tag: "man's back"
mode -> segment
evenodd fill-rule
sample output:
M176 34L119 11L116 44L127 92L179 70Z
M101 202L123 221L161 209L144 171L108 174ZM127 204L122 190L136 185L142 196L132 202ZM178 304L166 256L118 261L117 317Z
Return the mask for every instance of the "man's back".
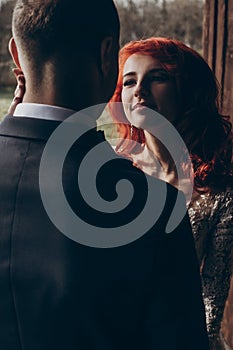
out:
M165 208L159 220L150 231L132 243L115 248L94 248L82 245L69 239L58 230L49 219L42 203L39 186L39 169L42 152L49 137L60 122L18 117L7 117L0 126L0 168L5 169L0 176L1 207L0 216L1 227L0 276L1 285L0 322L0 346L4 349L44 350L105 349L156 349L160 350L173 349L208 349L197 262L189 224L187 216L175 231L170 234L165 234L165 227L175 202L177 191L167 184L167 199ZM64 191L74 212L85 216L85 209L76 187L80 144L76 144L71 150L64 163L63 178ZM101 183L106 192L112 190L111 177L132 178L137 185L138 193L143 187L144 175L125 160L118 159L117 167L113 164L102 175ZM102 142L102 136L94 131L83 140L83 145ZM95 220L95 224L101 224L101 219L98 216L89 220ZM111 220L106 220L102 225L111 227ZM160 181L153 180L155 188L161 185ZM48 188L48 197L57 195ZM138 211L137 205L132 211ZM155 202L161 198L155 198Z

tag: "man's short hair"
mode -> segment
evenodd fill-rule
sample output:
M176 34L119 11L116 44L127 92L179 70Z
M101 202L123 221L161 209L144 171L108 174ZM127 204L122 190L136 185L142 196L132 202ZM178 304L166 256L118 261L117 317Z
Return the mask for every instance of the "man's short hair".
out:
M85 0L81 1L77 0L18 0L14 8L12 25L14 34L29 59L36 57L36 61L47 59L60 52L67 50L74 53L76 52L82 54L98 52L99 45L104 37L110 36L114 36L119 40L119 20L116 8L112 0Z

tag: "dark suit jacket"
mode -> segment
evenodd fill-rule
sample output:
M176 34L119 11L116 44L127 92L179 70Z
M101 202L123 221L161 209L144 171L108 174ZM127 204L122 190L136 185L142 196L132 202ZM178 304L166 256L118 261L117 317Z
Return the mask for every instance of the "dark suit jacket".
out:
M50 220L42 204L39 188L39 165L42 152L49 137L60 122L7 116L0 126L0 301L0 350L116 350L136 349L147 350L203 350L208 348L198 266L189 222L187 216L171 234L165 234L165 226L173 207L178 192L167 184L167 199L165 207L160 218L150 231L132 243L114 248L101 249L82 245L68 238L58 230ZM130 213L124 213L115 220L106 215L102 218L84 206L76 185L78 164L82 148L91 147L101 139L98 132L92 131L82 144L76 143L69 153L64 164L63 180L64 190L72 208L85 219L110 228L119 220L124 221L140 209L140 201L145 199L143 180L144 175L125 160L117 165L111 164L101 175L100 190L105 197L111 192L112 178L126 177L134 181L139 194L135 198L136 204L128 208ZM160 180L153 180L156 187Z

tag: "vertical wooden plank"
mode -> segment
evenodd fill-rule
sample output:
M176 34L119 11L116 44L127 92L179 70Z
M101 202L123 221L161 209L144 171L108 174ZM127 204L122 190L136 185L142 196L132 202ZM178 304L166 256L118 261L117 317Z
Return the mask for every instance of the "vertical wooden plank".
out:
M218 6L216 36L216 49L215 70L215 74L218 81L221 87L220 96L219 100L221 109L223 108L224 84L225 86L224 75L225 67L226 55L226 51L227 29L227 25L226 20L227 20L226 16L227 12L227 5L225 0L218 0Z
M206 0L204 10L203 32L203 55L206 60L212 69L215 70L216 52L216 48L217 20L218 0Z
M210 26L210 8L211 4L210 0L206 0L205 3L204 7L203 24L203 33L202 40L203 52L203 56L206 60L208 63L209 56L208 58L209 48Z
M225 57L224 74L223 105L223 109L222 109L224 114L229 114L231 117L233 122L233 0L230 0L226 2L228 4L226 21L227 31L226 50Z

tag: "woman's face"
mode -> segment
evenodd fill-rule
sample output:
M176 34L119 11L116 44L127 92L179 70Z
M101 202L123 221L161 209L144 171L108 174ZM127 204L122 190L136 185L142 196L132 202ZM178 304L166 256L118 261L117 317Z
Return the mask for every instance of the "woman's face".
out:
M174 81L171 79L166 70L163 69L159 61L151 56L140 54L132 54L127 60L124 67L123 74L122 102L126 116L130 123L136 126L140 127L140 118L144 118L148 108L158 112L171 122L173 122L177 117L179 108L179 104L177 90Z

